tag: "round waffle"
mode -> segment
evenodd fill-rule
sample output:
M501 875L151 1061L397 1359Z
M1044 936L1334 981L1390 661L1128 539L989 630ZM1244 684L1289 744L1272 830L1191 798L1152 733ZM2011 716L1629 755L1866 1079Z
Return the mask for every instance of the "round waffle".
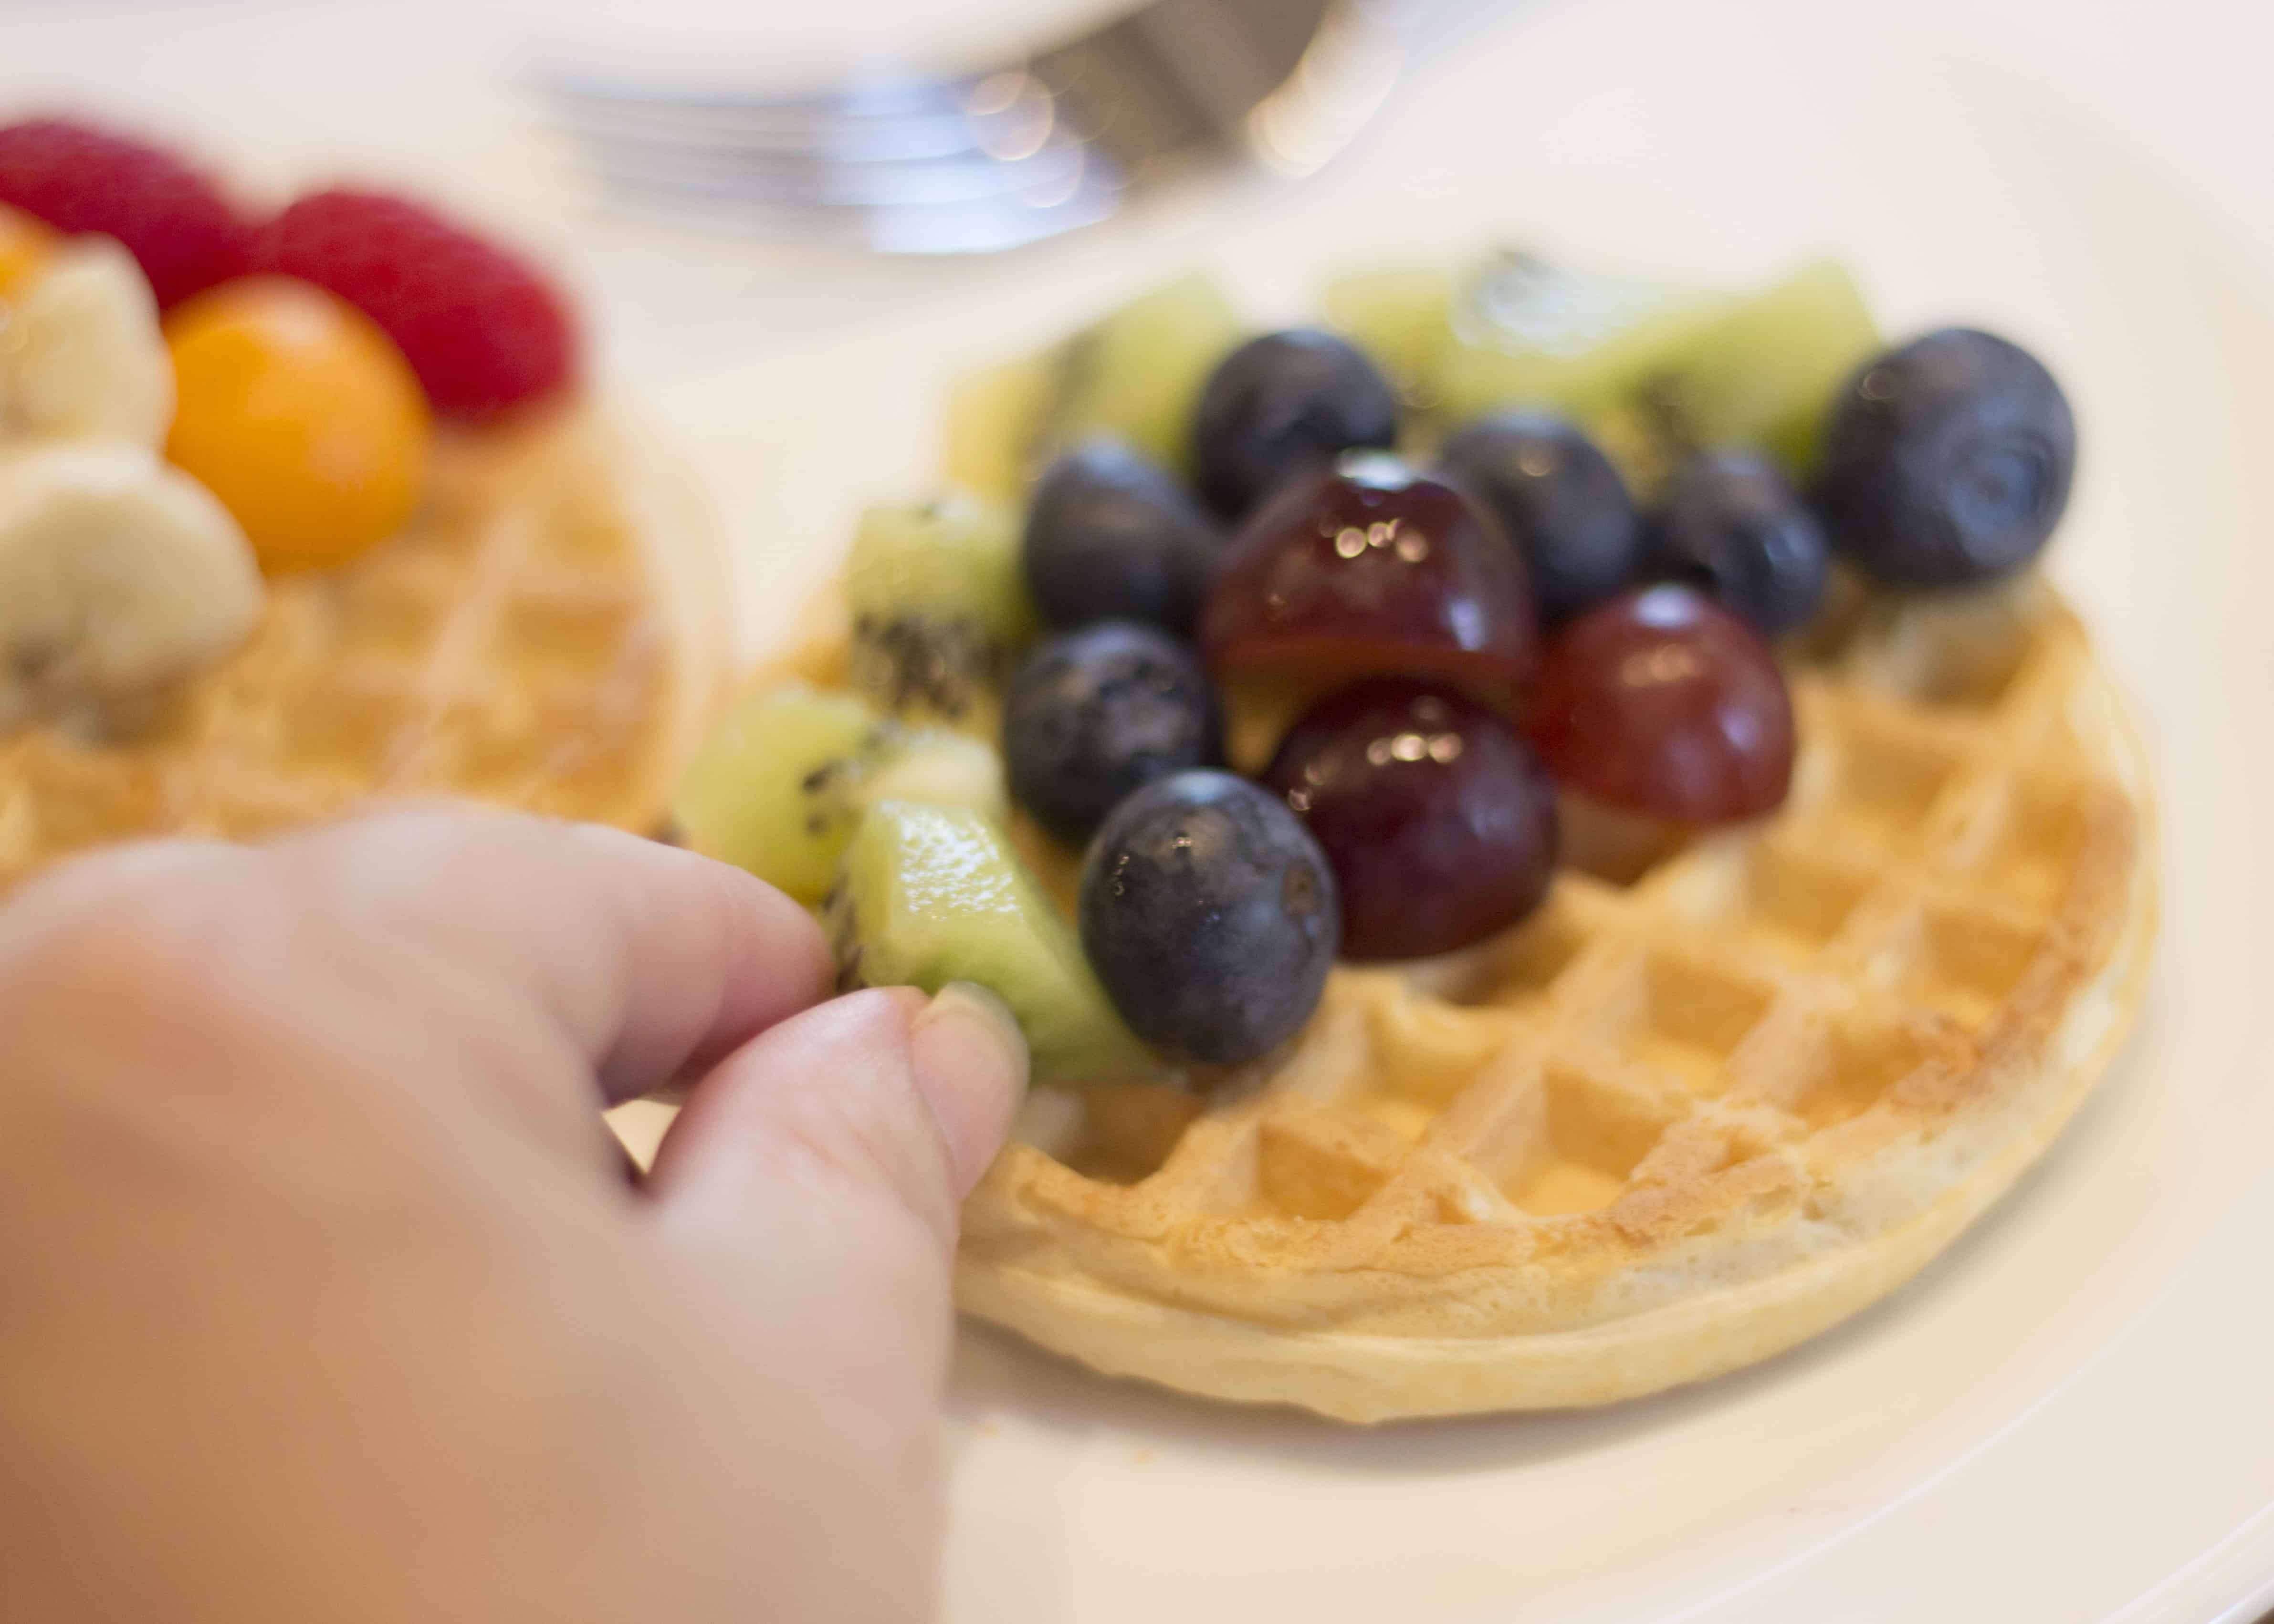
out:
M47 727L0 737L0 888L54 860L105 842L171 832L246 837L335 815L373 795L457 795L644 830L653 828L678 772L705 726L729 657L723 554L715 523L685 471L638 431L588 405L512 429L459 433L438 443L427 501L410 526L345 568L276 579L256 632L230 660L195 679L148 727L128 739L90 742Z
M1290 1402L1349 1421L1602 1403L1718 1374L1791 1347L1896 1288L2008 1188L2067 1118L2110 1058L2138 1001L2155 915L2147 774L2128 720L2075 618L2035 577L1986 597L1861 604L1793 670L1802 748L1788 804L1771 818L1680 847L1577 853L1540 910L1512 933L1456 957L1400 968L1341 968L1291 1050L1203 1092L1142 1086L1036 1092L1019 1133L967 1205L957 1293L966 1310L1103 1370L1229 1400Z

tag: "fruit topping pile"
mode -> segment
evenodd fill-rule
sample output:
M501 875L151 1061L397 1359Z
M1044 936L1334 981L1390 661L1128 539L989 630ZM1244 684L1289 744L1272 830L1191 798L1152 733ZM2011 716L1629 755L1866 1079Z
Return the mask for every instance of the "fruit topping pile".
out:
M980 981L1026 1022L1043 1083L1167 1075L1263 1059L1302 1028L1336 959L1404 961L1460 951L1510 929L1542 904L1563 854L1606 838L1653 852L1775 812L1788 795L1799 741L1780 649L1811 629L1839 575L1860 590L1946 591L1997 582L2032 561L2066 505L2075 455L2070 409L2045 368L2006 340L1954 327L1886 350L1846 272L1822 263L1743 297L1589 275L1505 252L1457 273L1410 267L1344 278L1328 290L1329 327L1246 334L1223 295L1195 277L1153 291L1050 350L964 380L949 401L947 497L864 515L847 568L851 693L773 688L747 700L688 777L678 814L693 843L825 907L849 982Z
M330 191L302 197L264 222L176 154L74 121L41 119L0 126L0 732L43 718L110 733L132 726L165 688L227 656L259 619L262 576L342 566L401 530L421 501L435 417L483 425L559 396L575 381L577 339L559 292L517 258L420 206L380 194Z

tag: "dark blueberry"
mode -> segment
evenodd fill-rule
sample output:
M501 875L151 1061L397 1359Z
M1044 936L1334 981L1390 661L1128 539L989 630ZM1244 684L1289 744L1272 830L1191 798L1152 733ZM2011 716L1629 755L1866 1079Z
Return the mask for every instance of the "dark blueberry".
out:
M1193 449L1201 493L1221 515L1236 519L1291 476L1331 462L1347 448L1391 447L1398 427L1395 390L1363 353L1338 335L1299 328L1256 337L1232 351L1207 380L1194 416Z
M1333 876L1316 842L1277 795L1225 771L1190 771L1159 780L1125 800L1103 825L1086 856L1080 889L1079 921L1085 952L1119 1013L1139 1035L1173 1058L1234 1064L1262 1056L1294 1034L1315 1008L1338 946L1339 909Z
M1314 706L1291 728L1263 778L1303 819L1333 865L1341 899L1344 952L1353 959L1399 959L1439 954L1470 945L1514 924L1540 903L1551 880L1556 849L1556 803L1552 782L1536 754L1501 717L1458 694L1403 679L1376 679L1341 691Z
M1666 486L1664 508L1653 529L1648 568L1652 575L1698 586L1773 636L1807 621L1820 600L1828 577L1828 548L1821 523L1773 462L1750 450L1722 450L1698 454L1681 465Z
M1216 695L1193 650L1155 628L1133 622L1104 622L1045 640L1027 656L1007 686L1003 721L1004 755L1013 798L1054 834L1074 843L1085 839L1120 800L1144 785L1186 769L1215 765L1222 761L1222 723Z
M1633 501L1619 472L1600 448L1573 425L1548 414L1512 410L1469 424L1447 442L1441 455L1444 469L1494 511L1530 565L1531 575L1542 620L1552 626L1624 588L1636 573L1642 553L1642 530Z
M1029 508L1022 545L1025 574L1046 622L1068 628L1106 620L1140 620L1182 635L1189 634L1223 538L1216 524L1167 473L1119 441L1102 439L1086 442L1057 460L1038 482Z
M1885 583L1919 588L1959 587L2016 572L2040 551L2066 508L2077 450L2073 413L2057 381L2034 356L2001 338L1968 328L1936 331L1875 358L1854 375L1837 397L1827 428L1816 500L1833 546Z

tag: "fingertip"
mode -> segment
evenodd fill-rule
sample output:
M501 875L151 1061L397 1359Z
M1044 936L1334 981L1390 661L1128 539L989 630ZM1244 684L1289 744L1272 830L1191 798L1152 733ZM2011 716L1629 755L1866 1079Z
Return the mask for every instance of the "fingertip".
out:
M870 989L832 999L779 1024L727 1057L695 1086L659 1148L651 1176L655 1193L686 1214L742 1214L749 1222L812 1187L816 1176L845 1199L911 1211L940 1242L953 1239L957 1202L985 1166L1005 1131L1023 1078L1022 1044L1004 1031L1009 1018L968 990L933 1001L914 988Z
M947 1147L959 1198L970 1192L1000 1149L1028 1082L1029 1056L1024 1034L1009 1009L996 994L972 982L951 981L915 1016L908 1039L915 1087L931 1112Z

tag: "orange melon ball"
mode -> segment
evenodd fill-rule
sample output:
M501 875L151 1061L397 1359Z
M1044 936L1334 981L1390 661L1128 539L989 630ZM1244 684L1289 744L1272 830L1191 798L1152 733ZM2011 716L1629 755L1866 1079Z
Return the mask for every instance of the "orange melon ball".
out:
M430 417L421 387L400 352L378 327L354 308L313 285L285 278L260 277L231 281L185 301L169 314L163 326L176 374L177 403L165 452L169 460L207 485L242 524L267 574L336 568L402 529L419 501L431 445Z

